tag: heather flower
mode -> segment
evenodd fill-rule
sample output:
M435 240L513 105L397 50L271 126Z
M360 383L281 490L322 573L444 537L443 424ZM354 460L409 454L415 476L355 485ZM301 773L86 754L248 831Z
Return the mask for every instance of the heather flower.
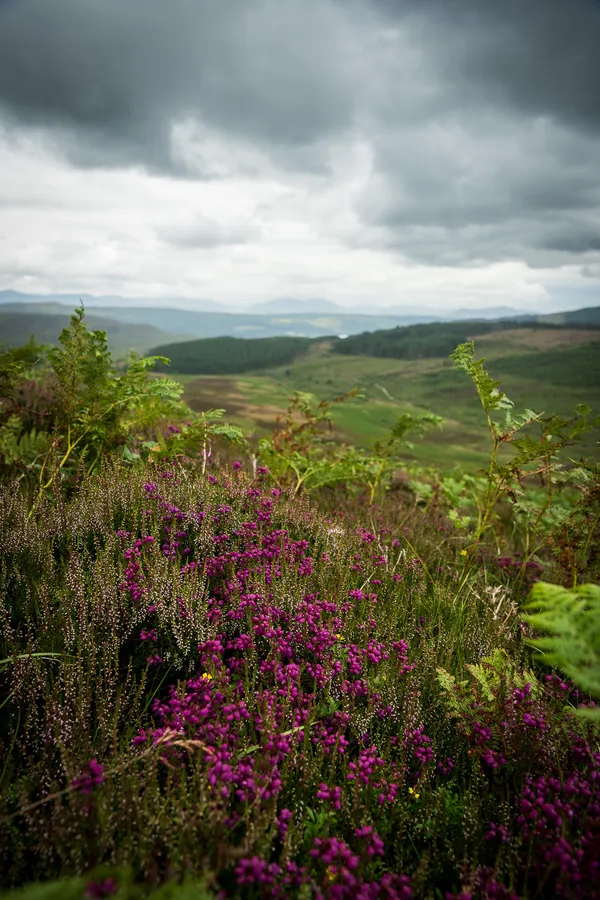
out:
M329 803L334 810L341 810L341 804L342 790L339 786L331 787L324 783L321 783L318 791L317 792L317 797Z
M373 774L381 767L385 765L384 761L378 754L376 746L373 745L360 751L358 763L352 762L348 764L349 771L347 776L347 780L357 780L367 787L371 783Z
M509 843L510 837L508 830L505 826L496 824L492 821L490 821L487 833L485 835L485 841L493 841L498 840L503 843Z
M284 808L280 812L277 818L278 828L279 834L281 839L284 840L287 834L289 824L293 817L293 813L288 809Z
M146 661L149 666L156 666L162 664L164 660L159 654L155 654L147 657Z
M145 641L149 640L154 642L158 640L157 629L151 629L147 631L145 630L141 630L140 635L140 640Z
M343 840L334 837L325 839L315 838L313 848L310 852L311 856L325 865L331 881L336 880L348 886L353 887L358 883L354 873L359 866L360 859Z
M433 759L433 750L431 746L432 743L431 738L424 734L424 729L421 727L407 733L404 743L405 747L412 752L413 762L416 764L417 774Z
M355 829L355 837L364 842L365 848L368 855L372 857L377 855L384 856L384 843L372 826L368 825Z
M85 890L84 897L89 898L89 900L102 900L106 897L118 893L118 886L114 878L110 877L101 882L90 881Z
M279 866L275 864L269 864L263 859L255 856L251 858L242 859L236 868L235 873L236 879L239 886L256 884L264 887L273 885L274 881L280 872Z
M315 532L308 504L297 515L291 502L277 503L280 493L248 479L235 464L213 484L167 472L153 474L159 488L135 472L138 509L127 492L107 530L109 541L97 573L106 579L113 561L122 593L112 609L111 590L100 590L101 612L88 601L101 582L76 549L105 513L101 503L88 522L78 506L64 517L76 537L64 536L73 559L73 589L65 593L71 652L87 654L89 641L106 632L120 649L119 669L129 666L131 691L120 700L124 722L140 721L130 752L119 757L102 813L91 823L84 803L63 808L79 859L87 854L89 824L98 832L98 848L116 846L143 871L155 846L128 833L130 822L118 803L121 789L135 813L142 837L151 828L177 828L189 809L205 810L194 825L200 840L169 843L169 865L212 871L232 895L282 900L303 890L325 900L405 900L413 894L408 877L385 871L412 856L411 839L421 851L425 822L451 826L465 790L482 801L468 805L473 858L449 859L440 841L436 865L420 869L415 881L425 897L463 883L476 900L511 897L510 879L528 897L541 885L560 900L590 900L598 877L599 767L592 730L568 738L570 726L561 709L576 696L561 679L523 685L517 665L490 694L479 682L471 692L458 661L478 662L493 638L504 651L520 640L513 620L503 633L490 617L480 628L472 617L465 644L453 659L453 726L443 714L439 691L425 683L437 661L451 656L458 634L447 633L428 592L445 589L446 575L432 587L425 583L421 561L404 556L392 561L403 574L387 570L393 535L380 527L375 510L372 529L331 529L325 520ZM67 698L47 715L39 701L24 733L35 755L49 734L76 741L82 733L69 708L87 699L78 686L65 692L58 666L46 680L50 697ZM93 724L101 749L110 745L115 709L113 685L92 699ZM71 785L86 794L104 781L104 771L94 758ZM35 815L47 860L54 803ZM36 756L34 772L54 777L51 752ZM36 588L35 598L50 623L55 612ZM149 676L141 658L150 666L163 663L158 648L171 665ZM429 557L419 535L418 548L431 573L438 567ZM127 657L131 634L147 644ZM476 860L493 860L497 870L476 870ZM315 838L306 809L315 809L319 837ZM90 578L78 609L71 600ZM96 659L102 664L104 649L99 636ZM41 651L50 632L39 629ZM511 803L518 813L515 822L508 818ZM493 775L506 764L506 778Z
M72 780L71 787L76 791L89 795L92 788L100 785L105 782L104 771L104 767L95 759L91 759L81 774Z
M447 757L445 761L438 760L436 763L436 772L443 776L447 776L453 771L454 767L454 763L451 757Z

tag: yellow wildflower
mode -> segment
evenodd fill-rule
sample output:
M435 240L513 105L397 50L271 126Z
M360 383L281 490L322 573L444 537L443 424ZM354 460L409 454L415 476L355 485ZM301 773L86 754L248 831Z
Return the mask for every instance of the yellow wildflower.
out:
M214 678L213 677L210 673L203 673L202 676L202 680L209 681L210 681Z
M333 866L328 866L326 872L327 876L330 881L334 881L337 873L336 868Z

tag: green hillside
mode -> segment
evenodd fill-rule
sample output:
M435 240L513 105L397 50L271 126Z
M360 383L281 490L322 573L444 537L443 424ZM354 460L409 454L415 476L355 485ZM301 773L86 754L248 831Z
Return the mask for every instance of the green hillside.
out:
M504 356L497 360L495 367L498 378L513 377L532 380L556 387L566 386L583 390L599 389L600 383L600 334L595 342L582 346L551 351Z
M333 407L334 438L367 448L384 437L401 412L432 412L445 418L443 430L431 432L419 443L418 450L404 452L407 459L415 457L446 469L458 464L472 471L485 463L488 437L478 398L463 374L455 370L446 354L416 359L397 359L335 352L343 342L331 341L311 344L304 356L277 368L259 367L240 375L222 364L216 377L183 375L186 402L195 410L211 409L217 396L231 420L258 436L269 432L293 391L309 392L319 399L332 399L357 386L363 396ZM600 331L552 328L495 331L475 338L476 355L488 358L492 370L518 410L528 407L543 413L570 416L578 403L585 403L600 415ZM586 452L593 451L594 438L587 439Z
M311 338L285 337L261 338L251 340L229 337L220 337L158 346L152 349L152 354L168 357L171 361L170 370L183 374L232 374L289 364L307 351L312 342ZM165 371L165 367L159 365L158 370Z
M576 323L567 322L563 323L533 320L508 319L493 321L469 321L423 324L359 334L338 342L332 349L337 353L347 355L365 355L385 358L404 359L421 359L447 356L457 344L472 338L513 331L528 331L532 333L546 330L550 332L562 329ZM587 327L594 327L590 321Z

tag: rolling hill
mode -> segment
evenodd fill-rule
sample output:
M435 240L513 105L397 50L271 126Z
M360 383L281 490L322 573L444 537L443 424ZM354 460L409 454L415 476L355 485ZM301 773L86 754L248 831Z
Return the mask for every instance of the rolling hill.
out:
M20 346L28 342L29 338L33 335L38 344L56 344L60 333L69 323L70 315L67 311L57 313L53 310L35 315L30 313L6 311L0 306L0 347ZM136 324L128 324L92 314L86 314L86 323L89 329L106 331L108 344L115 357L123 357L132 349L145 354L151 346L167 339L171 342L179 340L185 340L185 336L167 334L152 325Z
M232 374L290 364L299 357L306 354L313 341L309 338L284 337L262 338L250 340L228 337L219 337L153 347L152 354L169 357L171 364L169 370L180 374ZM156 371L166 371L166 367L158 363Z
M515 322L494 326L490 323L467 323L466 329L458 327L444 338L438 325L420 327L418 357L410 347L404 356L370 355L366 347L354 354L336 352L350 342L334 339L310 341L305 352L278 366L258 354L245 362L245 371L232 369L230 355L214 356L218 363L209 374L193 376L188 368L181 378L185 386L184 400L195 410L202 411L218 405L225 408L229 419L257 437L273 429L278 414L285 409L294 390L311 393L318 399L332 399L357 386L363 397L333 407L334 439L366 447L383 438L402 412L433 412L446 419L442 431L432 433L404 454L407 461L414 459L449 470L458 464L465 471L475 471L486 462L489 437L477 394L468 377L455 369L448 355L460 341L474 337L477 355L487 357L486 367L514 403L517 412L527 407L547 415L572 416L577 404L586 403L596 415L600 414L600 329ZM594 454L599 435L592 433L585 439L584 452ZM160 347L166 356L176 353L176 347ZM202 342L203 354L215 342ZM171 373L178 377L175 357ZM257 345L258 341L247 341L242 344ZM391 336L397 340L395 328Z
M348 312L334 313L323 310L319 312L266 314L205 311L172 308L128 306L97 306L84 300L86 310L92 316L99 316L122 324L152 326L167 334L186 335L187 339L194 338L210 338L226 336L248 338L260 338L284 336L297 337L322 337L334 334L354 334L364 331L393 327L414 322L433 321L436 317L408 315L401 316L387 315L374 316ZM65 314L80 303L76 300L69 306L49 300L37 303L2 302L0 291L0 312L17 312L32 316Z

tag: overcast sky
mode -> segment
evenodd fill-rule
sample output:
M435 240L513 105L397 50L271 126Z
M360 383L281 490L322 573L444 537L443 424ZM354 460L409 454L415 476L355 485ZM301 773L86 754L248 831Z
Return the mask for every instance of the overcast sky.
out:
M283 296L322 297L347 305L445 308L506 305L545 310L600 304L600 2L596 0L0 0L0 287L29 291L79 291L128 295L201 297L242 304Z

